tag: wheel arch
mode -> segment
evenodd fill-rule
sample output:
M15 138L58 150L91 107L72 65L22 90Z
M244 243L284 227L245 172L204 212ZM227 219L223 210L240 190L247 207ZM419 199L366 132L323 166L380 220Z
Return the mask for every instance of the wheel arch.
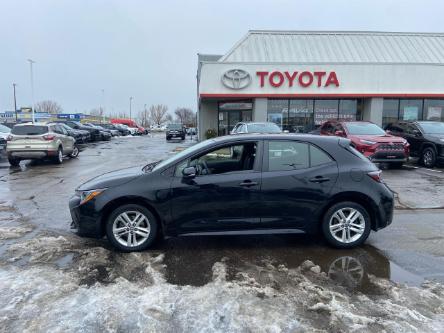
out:
M162 235L164 231L162 220L158 212L150 202L146 199L142 197L136 196L127 196L123 197L116 198L109 202L102 208L100 222L100 232L102 236L105 235L106 227L106 222L111 213L117 208L123 205L130 204L136 204L144 207L152 213L156 219L158 223L158 235Z
M339 193L333 196L326 205L324 205L317 215L317 227L319 231L322 226L322 220L325 214L329 208L338 203L347 201L356 203L362 206L366 210L370 217L371 223L371 230L378 230L379 218L377 215L377 206L373 199L365 194L358 192L354 191L345 192Z
M422 154L423 151L427 148L431 148L433 149L435 153L437 153L437 149L434 143L430 142L426 142L421 145L420 153Z

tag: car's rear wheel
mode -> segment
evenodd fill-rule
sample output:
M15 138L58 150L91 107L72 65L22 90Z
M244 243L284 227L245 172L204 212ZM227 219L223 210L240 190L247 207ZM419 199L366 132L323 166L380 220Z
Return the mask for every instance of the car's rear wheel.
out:
M106 233L107 237L113 246L120 250L125 252L140 251L149 247L154 241L156 237L158 228L157 221L153 214L146 208L142 206L134 204L127 204L118 208L111 213L107 221L106 228Z
M57 154L53 159L54 163L58 164L62 164L63 162L63 149L60 147L59 146L57 153Z
M19 166L20 160L21 159L18 159L10 157L9 159L8 157L9 164L14 167L15 167Z
M324 216L322 223L322 230L326 240L331 245L337 248L351 248L362 244L368 237L370 233L371 225L370 217L367 211L359 204L352 202L341 202L334 205L328 209Z
M77 158L79 154L79 147L78 149L77 145L74 145L73 150L69 156L72 158Z
M426 147L422 152L420 161L423 166L430 168L434 167L436 162L436 154L433 148L429 147Z

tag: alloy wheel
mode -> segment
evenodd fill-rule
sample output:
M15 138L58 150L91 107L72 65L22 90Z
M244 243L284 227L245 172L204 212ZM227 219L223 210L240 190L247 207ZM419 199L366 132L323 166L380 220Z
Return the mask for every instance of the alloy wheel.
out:
M71 157L75 157L74 158L78 156L79 154L79 150L77 146L75 146L74 145L73 150L71 154Z
M61 163L63 162L63 153L61 149L59 149L58 152L58 162Z
M138 246L142 244L147 240L150 235L151 231L151 227L148 219L145 215L140 212L136 211L125 211L117 216L113 222L112 231L115 239L122 245L126 247L134 247Z
M432 164L433 160L433 155L432 151L428 150L426 150L423 155L423 164L426 166L430 166Z
M365 218L358 210L353 208L348 207L339 209L332 215L329 221L329 229L330 233L334 239L344 244L355 242L361 238L365 231Z

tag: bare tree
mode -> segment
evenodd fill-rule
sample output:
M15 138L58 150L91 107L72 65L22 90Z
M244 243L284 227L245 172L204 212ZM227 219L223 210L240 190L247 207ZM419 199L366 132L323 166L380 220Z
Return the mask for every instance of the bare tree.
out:
M163 124L167 121L167 113L168 109L166 105L160 104L158 105L154 105L150 106L149 113L149 117L152 123L158 126L162 125Z
M36 112L40 112L45 113L55 114L63 112L63 110L62 108L57 102L49 100L45 100L36 104L35 109Z
M146 105L143 110L139 112L138 117L139 122L142 127L149 127L151 122L150 119L150 112L146 109Z
M188 108L182 108L176 108L175 113L177 121L183 124L192 127L196 126L195 125L195 112Z

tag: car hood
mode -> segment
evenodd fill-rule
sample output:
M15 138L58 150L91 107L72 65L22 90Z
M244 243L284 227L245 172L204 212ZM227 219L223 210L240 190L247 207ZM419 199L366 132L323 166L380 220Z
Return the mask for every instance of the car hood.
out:
M349 137L350 139L365 140L381 143L403 143L406 141L403 138L387 134L385 135L378 136L374 135L350 135Z
M107 188L118 186L130 182L130 181L139 177L145 173L142 170L142 166L138 166L136 167L126 168L106 173L91 179L79 186L77 189L81 191L88 190L96 189Z
M0 132L0 138L6 139L10 134L11 133L8 133Z

